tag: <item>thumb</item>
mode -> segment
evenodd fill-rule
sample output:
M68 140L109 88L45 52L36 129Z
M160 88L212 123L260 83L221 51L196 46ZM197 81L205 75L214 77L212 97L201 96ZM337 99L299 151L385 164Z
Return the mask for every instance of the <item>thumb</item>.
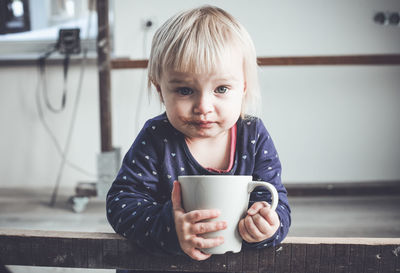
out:
M172 205L174 210L183 210L181 203L181 191L180 184L178 181L174 181L171 196Z

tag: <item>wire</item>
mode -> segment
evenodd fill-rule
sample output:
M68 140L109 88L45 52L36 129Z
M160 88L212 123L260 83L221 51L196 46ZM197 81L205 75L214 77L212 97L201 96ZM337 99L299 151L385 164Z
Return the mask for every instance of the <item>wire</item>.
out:
M63 172L65 166L67 161L66 160L68 154L75 122L82 89L83 78L86 65L87 55L88 50L87 45L83 50L83 57L81 63L81 67L80 72L77 92L74 104L73 109L72 115L68 132L68 134L61 162L57 176L56 181L51 198L50 205L52 207L55 205L58 191ZM87 35L86 40L89 40L89 36L93 11L89 11L88 23L87 28Z
M39 80L36 89L36 102L40 121L44 127L44 128L51 139L59 155L62 157L64 156L61 146L58 141L55 135L52 131L50 127L45 120L43 110L41 105L40 92L41 82L43 82L41 79L42 75L40 70L38 73ZM66 164L73 169L92 178L96 177L96 175L80 167L73 163L68 160L66 160Z
M73 128L75 124L77 110L79 103L81 93L82 81L85 63L86 63L86 48L84 51L84 56L82 60L81 70L79 78L78 91L75 100L72 116L69 128L66 142L65 147L63 153L61 164L58 172L56 182L53 191L50 203L50 206L54 206L55 204L59 186L62 176L63 172L66 162L66 160L69 150L72 137Z
M49 110L54 113L60 113L65 109L67 96L67 81L69 62L70 58L69 54L66 55L64 59L63 66L64 73L62 74L64 75L63 80L63 90L61 100L61 106L58 108L54 107L50 102L48 95L47 87L47 83L45 75L46 75L45 70L45 60L49 57L51 53L58 49L58 45L57 44L53 50L52 50L50 54L48 53L50 52L43 54L45 55L40 58L40 63L43 85L43 90L45 102L48 110Z

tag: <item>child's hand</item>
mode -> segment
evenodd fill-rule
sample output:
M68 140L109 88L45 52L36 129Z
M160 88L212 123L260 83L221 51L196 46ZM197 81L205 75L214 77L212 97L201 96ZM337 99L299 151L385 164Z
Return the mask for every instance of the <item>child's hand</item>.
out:
M183 251L193 259L198 260L204 260L210 257L212 255L204 253L199 249L215 247L222 244L224 241L224 237L219 237L206 239L198 235L206 233L225 229L227 226L226 222L203 222L205 220L219 217L219 211L215 210L197 210L186 213L181 205L181 191L179 182L175 181L173 186L172 195L173 212L176 230L180 245Z
M270 209L270 205L266 202L255 202L249 209L245 218L241 219L239 223L239 232L242 238L246 241L250 243L259 242L269 238L274 235L280 225L280 221L278 216L276 212Z

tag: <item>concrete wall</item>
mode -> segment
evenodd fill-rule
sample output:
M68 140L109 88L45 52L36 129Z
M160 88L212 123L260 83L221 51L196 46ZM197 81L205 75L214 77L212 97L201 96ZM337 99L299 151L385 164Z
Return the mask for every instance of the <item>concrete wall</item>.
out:
M276 144L284 168L282 176L286 183L307 182L333 182L387 180L400 180L400 66L299 66L295 67L261 67L260 72L263 101L262 117ZM305 0L297 2L289 1L237 1L221 0L208 2L226 9L241 21L253 37L259 56L331 55L400 53L400 27L380 26L371 21L376 11L400 11L400 2L396 0L372 1L359 0L347 1L327 1ZM1 127L0 158L0 187L17 186L50 186L54 184L61 159L39 120L35 100L36 85L38 80L36 66L20 67L0 67L0 123ZM207 3L208 1L114 0L114 41L115 55L147 59L151 40L155 27L146 32L141 28L144 19L153 19L157 28L165 19L179 10ZM148 103L146 91L145 70L114 70L112 74L113 108L113 143L125 153L133 141L137 132L146 120L163 111L154 95ZM80 181L94 180L96 175L96 157L99 151L98 81L96 66L87 66L77 120L68 159L94 175L85 175L67 165L61 182L62 186L73 186ZM79 77L79 66L72 66L69 79L69 99L66 111L58 116L46 112L45 116L59 141L64 145ZM55 103L62 89L62 67L48 68L47 79L51 97Z

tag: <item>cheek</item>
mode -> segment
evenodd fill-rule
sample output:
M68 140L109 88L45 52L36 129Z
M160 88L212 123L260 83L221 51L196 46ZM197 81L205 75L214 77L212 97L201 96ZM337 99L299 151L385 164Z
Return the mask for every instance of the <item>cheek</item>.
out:
M190 104L187 102L179 100L173 99L166 101L164 103L167 113L168 111L171 115L178 116L182 116L188 113L189 110L190 112Z
M240 111L241 111L241 109L244 97L244 93L236 93L235 95L231 97L227 103L233 112Z

